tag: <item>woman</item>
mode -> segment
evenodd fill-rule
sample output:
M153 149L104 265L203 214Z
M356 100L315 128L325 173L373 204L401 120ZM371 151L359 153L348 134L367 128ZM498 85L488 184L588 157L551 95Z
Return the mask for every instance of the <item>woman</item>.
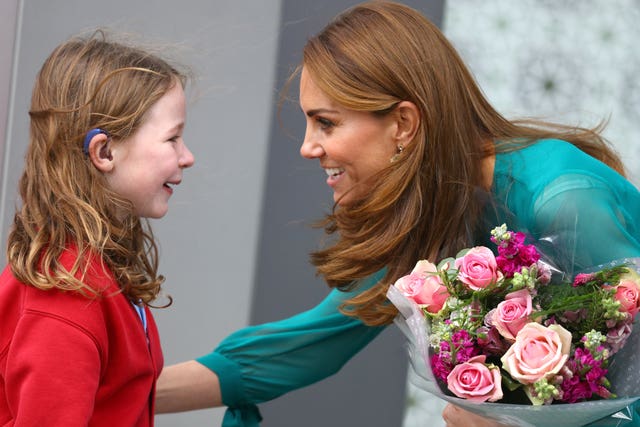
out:
M527 232L535 238L553 234L560 248L581 248L562 268L571 272L619 258L640 256L640 194L623 176L623 164L596 130L539 122L506 120L487 102L458 54L437 28L418 12L404 5L384 1L364 3L341 14L306 44L300 69L300 104L308 123L300 155L319 162L328 174L327 183L334 191L335 209L323 222L331 245L313 254L311 260L333 291L316 308L282 321L246 328L225 339L213 352L193 361L166 368L159 380L157 408L161 413L224 404L230 408L224 423L230 425L257 425L260 417L255 404L332 375L394 319L397 310L386 299L387 286L410 271L418 259L440 259L470 245L488 243L479 238L497 224L507 223L512 230ZM323 360L326 364L309 366L308 360Z

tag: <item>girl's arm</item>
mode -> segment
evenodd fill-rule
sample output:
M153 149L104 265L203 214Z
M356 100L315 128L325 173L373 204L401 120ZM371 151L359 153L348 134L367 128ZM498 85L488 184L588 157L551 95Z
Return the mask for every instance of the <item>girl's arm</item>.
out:
M17 327L6 357L4 384L7 407L12 415L14 425L76 427L87 426L93 416L95 400L101 373L101 356L95 342L82 328L55 317L36 314L26 314L21 320Z

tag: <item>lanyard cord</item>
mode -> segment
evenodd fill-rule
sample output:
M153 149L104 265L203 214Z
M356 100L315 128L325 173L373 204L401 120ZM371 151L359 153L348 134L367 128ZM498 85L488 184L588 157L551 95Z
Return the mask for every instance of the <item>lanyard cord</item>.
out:
M131 302L141 320L145 333L147 332L147 318L145 310L143 305L134 303L135 302Z

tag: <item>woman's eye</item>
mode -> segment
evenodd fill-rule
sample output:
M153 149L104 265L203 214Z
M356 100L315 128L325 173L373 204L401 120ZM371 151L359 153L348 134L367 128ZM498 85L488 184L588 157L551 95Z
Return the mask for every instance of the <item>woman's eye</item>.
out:
M321 129L328 129L334 126L334 123L331 121L327 119L319 117L317 120L320 125Z
M180 138L179 136L175 136L171 138L170 137L169 141L174 142L178 142L179 137Z

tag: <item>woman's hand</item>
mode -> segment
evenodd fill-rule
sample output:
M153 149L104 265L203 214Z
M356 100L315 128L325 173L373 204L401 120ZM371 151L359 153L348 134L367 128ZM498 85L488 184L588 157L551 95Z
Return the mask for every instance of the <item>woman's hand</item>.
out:
M442 415L447 427L508 427L505 425L497 422L497 421L489 419L465 410L452 404L448 404L443 410Z
M200 363L194 360L164 367L158 379L156 386L156 413L164 413L177 412L222 406L222 401L219 382L217 375Z

